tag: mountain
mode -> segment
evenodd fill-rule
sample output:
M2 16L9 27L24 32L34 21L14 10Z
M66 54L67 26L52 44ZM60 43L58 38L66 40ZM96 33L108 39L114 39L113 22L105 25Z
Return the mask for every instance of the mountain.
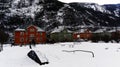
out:
M103 5L104 8L108 10L112 13L119 17L120 17L120 4L107 4Z
M7 11L3 13L2 18L1 20L0 18L0 28L7 31L8 32L13 32L16 28L20 27L22 28L29 25L29 24L33 24L38 26L48 32L52 32L54 29L60 27L58 26L63 26L73 31L78 30L82 27L91 27L93 28L102 26L107 27L120 26L120 17L115 15L115 14L103 6L93 3L64 3L57 0L11 0L7 3L10 4L8 8L7 9L6 7ZM0 2L3 3L5 6L4 2Z
M92 9L96 11L99 11L103 13L111 14L112 13L108 10L105 10L107 9L102 6L96 3L80 3L74 2L69 4L74 4L76 7L83 7ZM75 5L75 4L76 4L77 5Z
M82 23L83 21L86 25L91 24L95 26L95 25L108 26L113 26L117 24L117 22L120 22L117 20L120 20L119 17L118 17L113 14L108 10L107 10L103 7L97 4L91 3L92 4L88 3L70 3L69 5L75 9L78 13L79 14L80 14L82 21Z
M11 4L9 9L8 7L8 12L4 13L4 15L1 22L1 28L2 28L8 31L12 31L17 28L20 27L24 26L25 25L31 24L31 23L39 26L42 27L45 25L48 26L46 25L50 24L50 21L53 20L54 20L55 15L59 9L63 6L64 3L60 2L56 0L11 0L10 2Z

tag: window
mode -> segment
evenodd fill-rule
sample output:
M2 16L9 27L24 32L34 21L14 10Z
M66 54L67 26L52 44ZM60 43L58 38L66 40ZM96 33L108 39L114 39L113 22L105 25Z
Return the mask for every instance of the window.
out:
M34 29L30 29L30 32L34 32L35 30Z
M39 39L40 38L36 38L37 42Z
M77 38L80 38L80 35L77 35Z
M64 34L64 38L67 38L66 34Z
M38 35L38 33L35 34Z
M24 34L24 32L20 32L20 35L23 36Z
M26 41L28 41L28 38L26 38Z
M39 34L42 35L42 33Z
M30 37L34 37L34 34L30 34Z

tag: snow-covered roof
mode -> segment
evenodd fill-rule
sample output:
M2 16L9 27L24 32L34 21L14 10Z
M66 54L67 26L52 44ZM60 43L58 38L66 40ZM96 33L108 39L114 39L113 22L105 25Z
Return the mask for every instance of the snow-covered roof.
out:
M99 29L95 31L93 32L95 33L101 33L105 30Z
M34 25L29 25L27 28L31 26L34 26L37 30L39 32L43 32L44 30ZM27 29L18 28L16 29L14 30L16 31L25 31Z
M59 26L59 27L54 29L51 33L61 32L64 28L63 26Z
M107 32L116 32L116 30L114 29L110 30Z
M88 29L80 29L81 30L78 32L83 33Z
M68 30L67 31L67 32L72 33L72 31Z
M36 27L38 31L39 32L43 32L44 30L38 27Z
M36 26L32 24L27 27L30 27L32 26L36 28L38 32L43 32L44 30L39 27Z
M63 31L65 29L64 26L59 26L59 27L54 29L51 33L55 33ZM71 33L73 31L67 30L67 32Z
M15 31L25 31L25 29L22 29L19 28L15 29Z
M81 29L74 33L83 33L89 29L85 29L83 28ZM91 32L90 30L89 32Z

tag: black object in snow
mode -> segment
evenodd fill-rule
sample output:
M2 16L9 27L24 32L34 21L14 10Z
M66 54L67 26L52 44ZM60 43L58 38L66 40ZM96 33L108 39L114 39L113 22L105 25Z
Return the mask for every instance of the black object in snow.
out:
M27 56L39 64L42 65L48 64L50 62L41 62L40 58L39 58L35 52L36 51L31 50L27 55Z

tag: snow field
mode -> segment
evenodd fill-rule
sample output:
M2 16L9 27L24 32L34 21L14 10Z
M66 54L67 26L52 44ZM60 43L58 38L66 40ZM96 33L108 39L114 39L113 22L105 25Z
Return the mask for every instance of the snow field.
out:
M30 51L29 46L22 46L24 47L15 46L11 47L7 45L8 46L4 46L4 51L0 52L0 66L3 67L120 67L120 44L114 43L93 43L87 42L75 43L72 42L68 43L62 43L48 44L44 44L40 45L42 44L36 45L37 46L33 47L33 50L38 51L40 51L43 55L47 57L47 58L50 63L45 65L40 66L40 65L34 62L34 61L27 57L27 53ZM93 58L91 53L81 52L82 51L70 52L63 52L63 50L73 51L74 50L85 50L94 52L95 56L94 58Z

